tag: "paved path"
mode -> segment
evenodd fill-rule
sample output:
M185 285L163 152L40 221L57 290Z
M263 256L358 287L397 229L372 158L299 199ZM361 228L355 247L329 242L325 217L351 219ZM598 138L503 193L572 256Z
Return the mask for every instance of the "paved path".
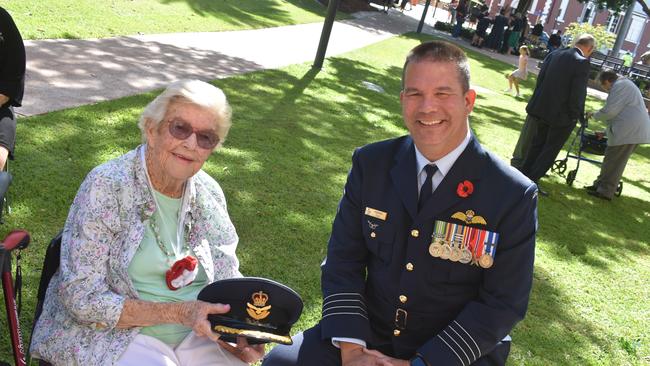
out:
M25 92L24 106L16 110L21 115L28 116L138 94L162 87L179 78L194 78L210 80L262 69L278 68L292 64L313 61L322 30L323 23L307 24L255 30L203 33L189 33L131 36L102 39L25 41L28 62ZM413 10L402 13L393 9L387 14L379 12L364 12L355 14L355 18L334 23L327 53L328 57L366 46L403 33L415 31L424 6L416 6ZM434 18L430 16L431 8L423 32L451 38L432 29ZM516 57L483 52L489 56L516 65ZM447 12L437 8L435 20L447 20Z
M24 105L16 112L28 116L136 94L166 86L170 81L182 78L194 78L210 80L262 69L277 68L293 64L313 61L322 29L323 23L307 24L255 30L205 33L189 33L131 36L102 39L80 40L49 40L25 42L28 61ZM356 18L335 23L332 32L327 52L327 57L350 51L416 29L418 21L397 11L392 11L388 15L377 12L366 12L358 14Z

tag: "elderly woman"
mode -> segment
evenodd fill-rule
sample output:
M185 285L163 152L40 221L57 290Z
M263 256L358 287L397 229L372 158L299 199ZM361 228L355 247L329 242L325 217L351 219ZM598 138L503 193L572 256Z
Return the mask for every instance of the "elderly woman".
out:
M223 91L209 84L196 80L175 82L145 108L139 123L144 143L134 150L91 171L82 184L72 205L63 232L60 265L48 288L43 310L33 333L32 353L35 357L59 365L240 365L257 361L263 356L263 346L249 346L243 338L233 345L221 341L211 330L207 315L229 312L228 304L211 304L195 300L199 291L212 281L241 276L235 252L239 238L229 217L220 184L200 169L212 152L223 143L230 126L231 111Z

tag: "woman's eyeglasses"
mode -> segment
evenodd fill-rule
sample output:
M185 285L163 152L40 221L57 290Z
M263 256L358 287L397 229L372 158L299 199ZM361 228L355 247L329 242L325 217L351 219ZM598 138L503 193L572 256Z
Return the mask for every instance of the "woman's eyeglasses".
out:
M216 133L212 130L194 130L190 123L180 120L173 120L169 122L169 133L175 138L181 140L185 140L190 137L193 133L196 134L197 145L204 149L212 149L216 147L220 141L220 140Z

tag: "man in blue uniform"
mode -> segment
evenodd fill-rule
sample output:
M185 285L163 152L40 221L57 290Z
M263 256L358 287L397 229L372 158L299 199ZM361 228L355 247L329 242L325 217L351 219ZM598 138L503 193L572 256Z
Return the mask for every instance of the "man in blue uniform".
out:
M403 89L400 95L404 120L410 135L368 145L355 151L351 169L333 226L326 259L322 265L323 309L321 323L294 338L294 346L277 346L265 360L264 365L278 366L291 365L504 365L510 348L509 331L525 316L532 282L536 220L537 186L524 176L481 147L469 129L468 116L473 108L477 93L469 87L468 61L462 50L449 43L435 41L419 45L408 54L403 73Z

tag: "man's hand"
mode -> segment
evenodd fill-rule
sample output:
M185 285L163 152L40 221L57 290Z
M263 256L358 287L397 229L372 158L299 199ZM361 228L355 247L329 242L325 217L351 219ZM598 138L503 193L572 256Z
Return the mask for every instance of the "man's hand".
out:
M374 355L378 357L378 365L387 366L409 366L410 362L407 360L398 359L387 356L375 350L364 349L364 353L366 353L370 355Z
M375 350L368 350L360 345L346 342L340 342L339 347L340 345L342 366L389 366L393 365L386 361L382 361L381 357L386 358L388 357Z
M225 304L216 304L200 301L188 301L180 304L181 308L180 313L180 323L192 329L197 336L205 336L216 342L219 338L219 334L212 331L210 323L208 319L208 314L222 314L230 311L230 305Z
M249 345L245 337L238 337L236 347L230 344L221 340L216 341L218 344L244 362L251 364L261 360L265 353L264 344L254 345Z
M8 102L9 101L9 97L3 94L0 94L0 106L1 106Z

